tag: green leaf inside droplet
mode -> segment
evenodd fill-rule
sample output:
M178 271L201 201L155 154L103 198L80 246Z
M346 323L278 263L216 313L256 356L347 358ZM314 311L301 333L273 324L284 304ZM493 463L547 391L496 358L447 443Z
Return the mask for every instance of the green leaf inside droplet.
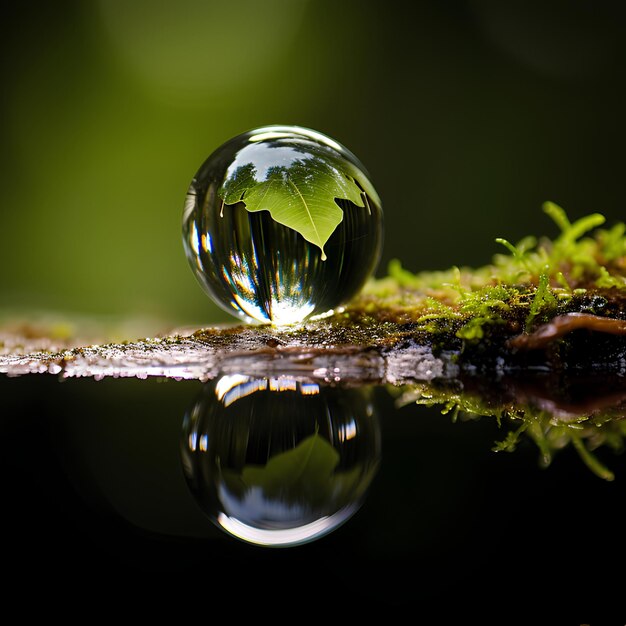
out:
M326 259L324 246L343 218L343 211L335 200L344 198L359 207L365 208L367 201L364 193L354 177L347 173L330 159L305 155L286 164L270 166L265 172L262 180L258 180L257 172L253 163L247 163L238 167L219 190L219 195L227 206L241 202L249 212L268 210L274 220L296 231L308 241L319 247L322 253L322 260Z

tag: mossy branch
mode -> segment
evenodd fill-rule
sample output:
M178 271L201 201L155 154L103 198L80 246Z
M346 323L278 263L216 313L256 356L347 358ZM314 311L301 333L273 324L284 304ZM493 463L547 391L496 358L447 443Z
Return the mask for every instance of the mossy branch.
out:
M477 268L453 267L446 271L411 273L397 261L390 263L388 276L371 281L356 300L331 316L299 327L277 328L269 326L226 326L171 333L156 337L99 345L83 345L69 341L55 344L49 337L38 342L7 333L0 337L0 374L50 373L65 376L160 376L206 380L226 371L242 369L253 374L284 372L321 379L399 384L459 376L459 372L520 371L530 367L591 367L597 372L622 367L616 357L626 342L626 229L622 223L603 230L604 216L593 214L571 222L561 207L549 202L543 208L561 230L555 239L527 237L514 245L501 237L497 240L509 253L496 253L490 264ZM611 341L597 341L597 336L610 337ZM594 337L593 350L589 347L590 335Z
M513 451L524 436L536 442L543 466L549 464L555 452L570 442L593 473L609 481L614 477L592 451L604 442L615 450L622 449L626 430L626 278L626 226L620 223L603 230L604 217L596 213L571 223L562 208L548 202L543 208L561 230L555 239L527 237L515 244L501 238L496 240L509 254L496 253L490 264L477 268L453 267L446 271L411 273L398 261L391 262L387 276L370 282L356 300L330 316L298 327L226 326L168 332L158 336L134 340L94 344L73 338L0 327L0 372L8 375L51 374L63 377L159 377L205 381L226 374L271 377L287 376L336 384L383 384L401 394L397 401L439 405L454 418L487 415L511 422L514 428L493 446L496 451ZM580 395L583 388L592 390L586 396Z

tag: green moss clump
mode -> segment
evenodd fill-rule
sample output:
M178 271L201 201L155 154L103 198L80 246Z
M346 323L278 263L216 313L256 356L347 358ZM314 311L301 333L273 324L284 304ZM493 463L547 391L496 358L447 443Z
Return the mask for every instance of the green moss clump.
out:
M602 215L595 213L571 222L562 208L551 202L545 202L542 209L559 226L560 232L555 239L528 236L514 244L503 238L495 239L507 252L494 254L491 264L476 268L453 267L445 271L411 273L396 259L389 264L387 277L370 281L360 296L347 309L367 312L396 321L412 322L424 331L453 333L460 339L471 342L482 339L486 332L502 326L508 333L527 332L558 314L581 311L596 313L593 302L601 308L610 300L621 301L626 295L626 226L621 222L608 229L600 228L606 221Z

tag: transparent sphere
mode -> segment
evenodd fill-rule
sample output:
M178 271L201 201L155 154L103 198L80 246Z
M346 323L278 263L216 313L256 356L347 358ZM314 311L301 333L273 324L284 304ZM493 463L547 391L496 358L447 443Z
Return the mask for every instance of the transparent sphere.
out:
M224 376L216 382L208 383L198 401L185 416L181 446L182 463L188 484L202 510L221 529L245 542L266 546L290 546L312 541L332 531L351 517L360 507L378 467L380 458L380 428L371 390L334 388L299 382L291 378L252 378L245 376Z
M383 243L383 217L380 200L363 166L351 152L330 138L313 130L290 126L269 126L250 131L231 139L208 157L195 176L188 191L183 216L183 241L187 257L196 276L207 294L222 308L246 321L286 325L299 323L313 316L324 314L347 302L359 292L378 264Z

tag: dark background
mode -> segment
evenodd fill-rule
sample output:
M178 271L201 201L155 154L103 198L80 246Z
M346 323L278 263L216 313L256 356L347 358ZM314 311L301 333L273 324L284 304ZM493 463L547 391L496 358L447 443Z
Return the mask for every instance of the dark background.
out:
M256 126L274 123L303 125L325 132L351 149L364 162L383 201L386 219L386 240L379 275L385 273L388 260L398 257L411 270L484 264L500 249L493 238L519 239L528 233L555 235L555 225L540 211L543 200L558 202L573 219L598 210L612 223L622 218L625 121L626 22L621 2L460 0L416 3L311 0L134 2L61 0L53 3L16 3L2 9L0 135L2 143L0 201L0 311L26 318L42 310L69 316L84 314L138 319L137 334L167 323L201 324L224 320L226 315L203 294L187 265L179 233L183 202L189 181L208 154L230 137Z

